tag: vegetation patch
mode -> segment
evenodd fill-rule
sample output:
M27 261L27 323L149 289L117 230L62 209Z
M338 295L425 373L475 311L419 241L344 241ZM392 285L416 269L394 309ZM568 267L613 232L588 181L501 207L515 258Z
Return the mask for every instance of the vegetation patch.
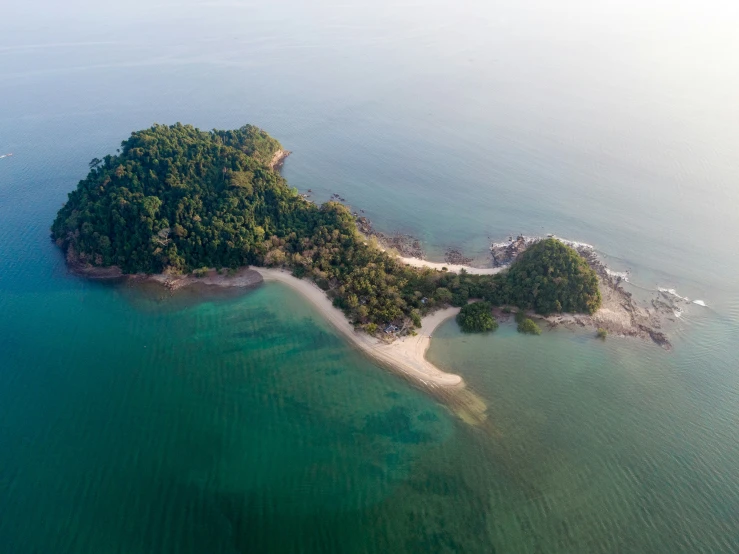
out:
M520 310L516 312L515 319L517 323L517 331L520 333L535 335L540 335L541 331L540 327L531 319L526 317L524 310Z
M601 300L596 273L574 249L553 238L548 238L533 245L521 254L507 273L508 297L511 303L525 309L533 309L537 313L545 315L564 312L593 314L600 306Z
M529 334L534 335L541 335L541 329L532 319L528 318L523 318L518 324L517 329L519 333Z
M484 333L494 331L498 328L498 323L492 313L492 305L488 302L480 301L463 306L456 319L462 331L466 333Z

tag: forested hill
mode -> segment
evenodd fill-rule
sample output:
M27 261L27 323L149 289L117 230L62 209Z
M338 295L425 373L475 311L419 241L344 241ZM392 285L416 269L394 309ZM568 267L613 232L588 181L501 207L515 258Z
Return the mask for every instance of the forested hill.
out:
M173 126L156 125L149 129L133 133L122 145L118 155L92 160L90 173L69 196L69 200L59 213L52 227L53 238L89 263L101 266L117 265L128 273L140 272L187 271L202 266L236 266L260 262L265 238L302 224L305 218L306 206L277 173L270 170L269 164L281 144L259 129L249 125L233 131L204 132L188 125L177 124Z
M333 201L319 207L303 198L269 165L281 145L257 127L246 126L237 130L203 132L191 126L178 124L171 126L158 125L132 134L115 156L92 160L90 172L71 194L52 225L52 235L71 263L95 266L118 266L126 273L189 272L202 267L235 268L247 265L288 266L296 276L312 278L354 322L372 333L382 324L394 323L405 330L420 326L420 316L439 305L465 305L470 298L482 298L495 305L512 304L546 313L566 310L592 313L600 304L597 277L575 251L554 240L543 241L519 260L507 274L489 275L459 274L407 267L359 233L349 209Z

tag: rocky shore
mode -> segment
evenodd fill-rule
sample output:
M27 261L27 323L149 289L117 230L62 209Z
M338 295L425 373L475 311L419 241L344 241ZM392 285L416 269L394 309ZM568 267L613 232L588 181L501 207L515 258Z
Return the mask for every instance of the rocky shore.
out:
M117 266L102 267L93 265L79 255L70 247L67 252L67 267L71 273L88 279L102 281L140 283L155 283L171 291L175 291L185 287L196 285L227 287L249 287L257 285L263 281L262 275L258 271L248 268L241 268L237 271L222 269L223 270L210 269L184 275L167 273L157 274L126 274Z
M269 165L270 169L278 171L282 168L286 159L292 152L285 150L278 150L274 155Z
M665 294L661 301L652 301L651 306L647 307L640 305L631 293L625 290L623 286L626 281L619 275L609 271L592 246L584 243L558 239L572 247L583 257L598 276L602 300L601 308L592 315L566 314L556 314L543 318L551 328L560 325L572 328L580 327L606 330L610 334L620 336L629 336L650 340L669 351L672 347L668 338L662 329L664 324L675 312L675 305ZM531 245L539 241L541 237L528 237L520 235L515 238L509 237L509 241L491 244L491 254L494 267L506 267Z
M366 217L355 214L355 219L358 230L367 237L374 237L383 248L396 250L401 257L417 258L423 259L425 254L420 240L410 235L400 233L390 234L383 233L375 230L370 219Z

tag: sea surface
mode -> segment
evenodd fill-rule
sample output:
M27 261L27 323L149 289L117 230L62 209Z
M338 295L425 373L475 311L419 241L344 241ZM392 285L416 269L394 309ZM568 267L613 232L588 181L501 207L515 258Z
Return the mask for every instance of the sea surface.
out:
M353 2L251 1L101 2L33 0L0 5L0 154L14 153L0 160L0 554L383 553L739 553L739 103L739 8L726 1L481 2L360 0ZM428 356L443 368L460 374L489 407L485 429L464 424L436 399L357 354L298 294L276 283L234 293L179 294L83 281L68 274L48 231L55 213L87 170L88 160L110 153L135 129L180 121L207 129L259 124L293 151L282 172L292 185L321 202L337 192L385 232L407 232L421 238L430 257L440 259L449 246L483 258L490 242L548 233L592 244L615 271L629 271L629 290L648 302L661 286L689 299L669 324L672 352L641 341L556 329L534 338L518 335L508 322L490 336L462 336L453 320L438 329Z

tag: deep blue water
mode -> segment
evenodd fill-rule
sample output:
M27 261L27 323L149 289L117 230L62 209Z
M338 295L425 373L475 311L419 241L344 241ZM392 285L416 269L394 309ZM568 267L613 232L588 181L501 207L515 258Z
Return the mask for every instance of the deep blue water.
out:
M15 154L0 160L0 553L324 552L733 552L739 550L738 379L737 375L739 190L737 8L716 3L521 3L302 3L194 2L105 6L78 0L62 6L40 1L4 6L0 20L0 154ZM489 243L515 233L551 233L593 244L614 269L630 269L634 292L647 297L659 286L707 303L706 308L690 303L672 327L673 352L622 338L595 343L589 336L561 331L523 338L506 324L492 338L462 337L452 321L440 330L429 356L461 375L489 405L490 430L468 428L436 401L357 355L295 293L273 284L238 296L168 298L80 281L68 275L47 231L56 211L95 157L110 153L134 129L178 121L214 129L259 124L294 152L282 171L291 184L323 200L338 192L383 230L408 232L420 237L432 257L451 245L482 257Z

